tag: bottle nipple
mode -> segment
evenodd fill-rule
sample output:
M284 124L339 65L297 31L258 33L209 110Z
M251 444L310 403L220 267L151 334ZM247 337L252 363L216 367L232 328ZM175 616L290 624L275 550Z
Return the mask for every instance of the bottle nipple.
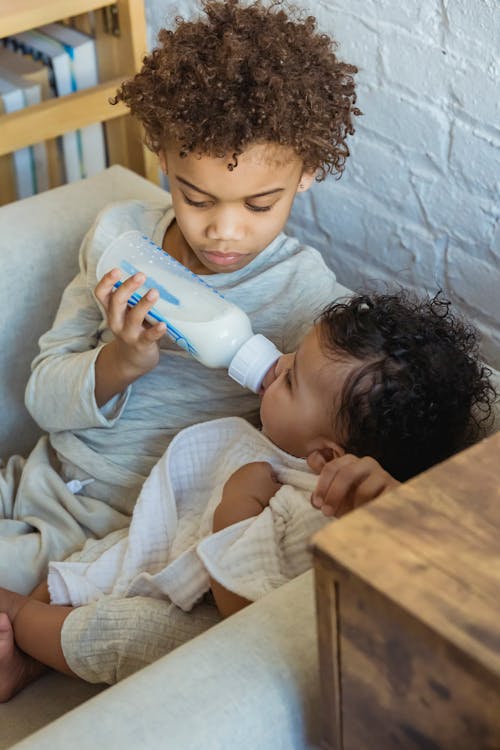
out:
M263 380L267 372L282 354L272 342L261 334L254 334L241 346L232 359L228 369L229 376L241 385L258 394Z

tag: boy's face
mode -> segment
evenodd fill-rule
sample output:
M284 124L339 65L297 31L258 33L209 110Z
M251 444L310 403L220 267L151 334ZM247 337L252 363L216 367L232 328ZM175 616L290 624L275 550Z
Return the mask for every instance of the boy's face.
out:
M263 433L282 449L295 456L306 457L315 450L323 450L326 446L337 455L343 454L342 436L335 426L335 419L340 403L340 396L346 377L360 365L356 360L331 359L324 354L320 345L318 324L308 333L295 353L282 355L275 366L274 379L263 393L260 410Z
M184 157L179 156L179 148L167 148L160 155L161 165L168 176L177 223L167 233L163 248L198 274L231 272L246 266L278 235L285 225L296 193L307 189L313 181L314 174L303 174L301 162L290 149L278 146L254 145L238 157L238 165L230 172L227 165L233 161L230 154L221 158L191 153Z

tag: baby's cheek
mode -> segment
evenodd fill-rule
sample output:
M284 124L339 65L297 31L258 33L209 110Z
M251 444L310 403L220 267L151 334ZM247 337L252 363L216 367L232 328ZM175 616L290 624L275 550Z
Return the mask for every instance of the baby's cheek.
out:
M273 431L273 410L272 395L268 390L263 395L260 407L260 418L262 426L262 433L270 438Z

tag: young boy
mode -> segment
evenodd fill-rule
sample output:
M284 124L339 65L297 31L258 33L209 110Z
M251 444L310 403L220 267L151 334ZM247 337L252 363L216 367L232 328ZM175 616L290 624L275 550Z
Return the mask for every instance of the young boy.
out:
M87 235L80 250L80 272L65 291L53 327L42 337L26 392L26 404L35 421L47 432L26 460L13 456L0 474L0 584L26 594L45 576L49 559L62 559L90 539L127 526L141 485L173 437L185 426L217 417L238 415L256 424L259 398L233 383L225 372L206 369L164 337L163 325L148 327L143 319L156 297L153 291L131 311L126 299L142 283L140 274L112 295L113 272L96 285L96 263L112 239L128 229L138 229L192 270L200 273L249 314L255 332L262 332L283 351L293 351L320 307L339 294L335 278L317 252L282 233L295 195L329 172L341 175L348 152L346 137L353 132L355 68L336 59L334 42L316 31L312 17L300 21L274 5L269 9L258 3L246 7L231 0L204 4L205 18L179 23L174 31L161 31L159 48L145 58L142 72L123 85L117 95L144 125L147 139L169 176L171 191L163 206L131 201L106 208Z
M210 587L220 616L228 616L308 568L307 539L326 519L309 504L318 505L335 503L335 484L346 484L342 472L347 462L355 470L347 472L349 486L339 493L353 507L444 459L479 438L489 418L495 392L488 379L489 371L479 364L475 333L450 314L449 303L439 297L419 302L403 293L391 295L364 295L328 306L295 353L281 356L263 393L260 410L262 433L239 418L222 419L190 427L178 435L145 484L135 509L129 533L115 533L107 540L89 542L83 555L50 567L49 585L53 601L81 605L101 596L156 596L170 599L171 605L188 611ZM112 644L100 643L93 653L94 664L86 665L73 658L76 642L86 635L87 607L50 606L42 600L48 594L46 585L32 599L0 589L0 685L0 698L6 700L41 672L41 664L88 679ZM321 488L307 469L306 459L314 464L319 458L324 481ZM69 625L75 618L81 620L77 630ZM389 467L394 479L377 462Z

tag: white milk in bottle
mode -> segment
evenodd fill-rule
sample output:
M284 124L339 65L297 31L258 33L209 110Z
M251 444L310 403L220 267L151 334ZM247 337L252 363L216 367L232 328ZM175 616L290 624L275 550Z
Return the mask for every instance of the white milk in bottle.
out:
M149 239L134 229L117 237L109 246L98 261L96 272L98 280L113 268L119 268L122 274L115 287L119 286L131 276L140 271L146 275L145 283L127 300L132 307L153 287L161 295L145 319L152 323L165 322L169 337L203 364L212 368L227 368L231 377L243 386L257 393L265 375L281 354L271 341L259 334L254 334L248 316L237 306L227 300L215 289L170 256Z

